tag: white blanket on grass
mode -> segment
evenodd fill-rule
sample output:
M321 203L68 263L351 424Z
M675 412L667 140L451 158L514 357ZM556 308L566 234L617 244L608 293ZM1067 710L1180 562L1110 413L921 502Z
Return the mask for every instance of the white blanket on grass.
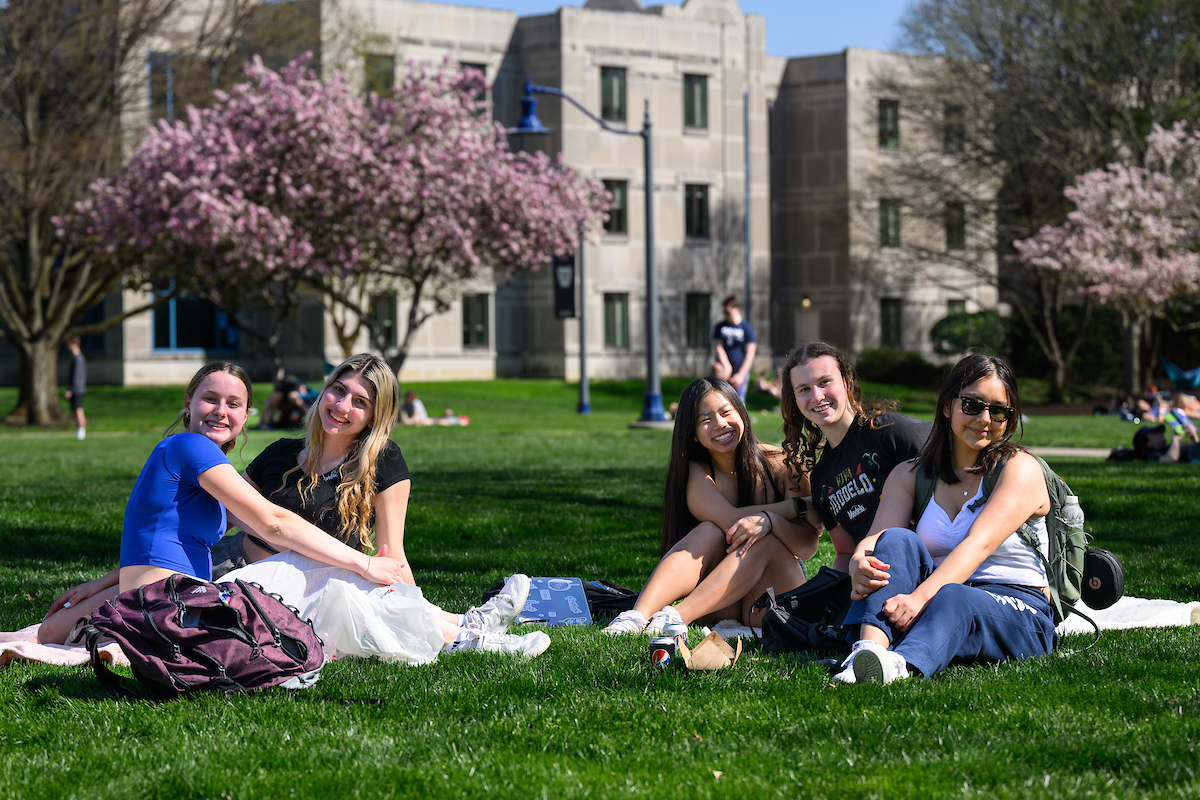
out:
M1167 600L1130 597L1126 596L1106 610L1093 610L1081 603L1080 610L1094 621L1101 630L1114 630L1140 628L1185 626L1200 624L1200 601L1185 603ZM748 638L761 636L761 629L744 626L733 620L723 620L712 629L727 639L739 637ZM1059 635L1075 633L1089 633L1093 631L1092 625L1078 615L1073 614L1057 627Z

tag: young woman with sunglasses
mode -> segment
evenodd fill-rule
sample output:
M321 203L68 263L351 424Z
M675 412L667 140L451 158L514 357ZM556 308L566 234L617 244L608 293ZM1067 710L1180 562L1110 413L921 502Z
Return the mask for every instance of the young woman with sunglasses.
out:
M880 403L864 405L855 370L838 348L823 342L812 342L792 353L781 372L784 390L782 405L785 463L792 476L808 475L813 500L806 508L806 520L819 531L823 526L829 533L836 552L833 568L843 572L848 571L850 557L857 543L869 533L884 481L896 465L915 456L927 438L930 424L893 412L894 404Z
M1057 641L1042 558L1014 532L1027 520L1039 534L1043 555L1046 547L1045 515L1051 507L1043 473L1035 458L1009 441L1020 427L1021 409L1015 378L1006 362L993 356L969 355L948 374L939 397L933 430L918 458L895 469L886 482L871 534L858 545L851 561L852 605L845 624L860 624L859 640L835 680L848 683L870 680L885 682L918 674L930 678L952 663L1030 658L1051 653ZM918 472L935 479L933 497L914 524ZM980 491L984 477L1004 467L988 498Z

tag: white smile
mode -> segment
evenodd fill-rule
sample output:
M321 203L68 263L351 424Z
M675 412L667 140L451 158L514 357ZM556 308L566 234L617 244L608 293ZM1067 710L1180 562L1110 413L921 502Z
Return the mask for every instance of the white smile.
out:
M729 441L735 437L737 431L729 430L713 437L713 441L716 443L723 444Z

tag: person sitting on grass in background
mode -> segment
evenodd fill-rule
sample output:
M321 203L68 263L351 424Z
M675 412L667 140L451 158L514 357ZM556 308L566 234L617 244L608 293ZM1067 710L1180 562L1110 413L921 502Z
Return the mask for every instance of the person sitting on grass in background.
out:
M798 504L792 501L808 491L807 481L789 482L780 449L757 441L745 407L734 387L724 380L706 376L688 386L680 398L666 480L661 548L663 555L631 610L621 613L604 631L611 634L660 633L667 624L713 623L730 618L747 625L757 625L762 613L750 614L751 604L770 586L780 593L802 586L806 578L798 559L812 558L817 549L817 533L803 521L797 521Z
M407 566L389 557L384 543L376 556L361 553L288 510L269 502L231 466L226 455L243 429L252 400L251 382L242 368L224 361L206 365L192 379L185 392L183 413L168 430L168 434L182 422L183 432L168 436L155 447L129 498L122 535L120 568L102 577L67 591L53 603L37 634L39 643L63 643L75 622L115 595L160 580L178 572L208 581L212 576L211 548L226 533L227 514L276 549L296 551L321 563L339 567L374 584L390 585L402 580ZM468 631L450 621L442 611L428 603L422 623L439 635L446 648L491 650L531 656L544 651L550 642L542 632L523 637Z
M870 535L858 544L851 562L852 604L844 624L859 626L858 639L835 682L890 681L918 674L930 678L956 662L995 662L1050 654L1058 642L1043 558L1048 546L1045 516L1051 508L1044 475L1037 459L1010 441L1020 426L1021 406L1015 377L1007 363L993 356L969 355L957 363L946 378L937 402L933 430L919 457L896 468L886 482ZM935 480L932 499L914 525L918 472ZM1041 556L1016 533L1027 520L1037 533ZM986 499L981 488L984 478L1004 468Z
M781 403L783 421L785 461L794 480L805 475L811 483L813 503L806 509L810 525L828 530L836 552L833 568L846 573L856 544L870 533L870 526L878 506L883 483L896 465L917 455L929 434L930 424L893 412L895 403L885 402L864 406L855 369L838 349L824 342L812 342L794 351L783 368L783 385L787 388Z

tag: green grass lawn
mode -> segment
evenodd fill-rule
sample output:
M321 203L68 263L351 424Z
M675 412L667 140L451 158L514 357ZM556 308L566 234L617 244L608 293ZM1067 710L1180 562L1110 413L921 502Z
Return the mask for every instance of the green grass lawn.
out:
M609 638L589 629L551 629L554 645L529 664L472 652L418 668L348 660L330 663L313 691L227 698L207 695L166 704L110 700L89 671L20 664L0 670L0 777L6 796L19 798L372 797L961 797L1195 797L1200 792L1200 628L1108 632L1088 651L1017 664L952 668L934 680L836 688L801 656L767 657L748 647L736 669L705 675L655 669L644 637ZM402 429L396 433L414 476L406 549L428 598L454 611L478 600L482 590L511 571L602 578L639 588L656 562L661 487L670 434L626 427L641 411L642 385L632 382L593 384L591 416L575 414L576 387L551 380L415 385L432 413L449 406L473 419L467 428ZM114 566L125 500L146 455L175 413L181 390L96 388L88 392L89 438L78 443L70 430L0 432L0 630L34 623L57 592ZM1194 521L1200 466L1117 464L1070 457L1050 461L1079 493L1097 540L1125 560L1129 594L1183 600L1200 598L1200 538ZM1110 446L1127 443L1134 426L1099 417L1033 419L1026 426L1026 443ZM762 438L779 441L774 401L751 398ZM256 431L232 459L243 464L277 435ZM927 417L933 398L905 397L905 409ZM664 398L676 398L685 381L665 381ZM809 568L831 561L827 541ZM12 390L0 390L0 406L12 406ZM1083 636L1067 639L1067 649L1089 642Z

